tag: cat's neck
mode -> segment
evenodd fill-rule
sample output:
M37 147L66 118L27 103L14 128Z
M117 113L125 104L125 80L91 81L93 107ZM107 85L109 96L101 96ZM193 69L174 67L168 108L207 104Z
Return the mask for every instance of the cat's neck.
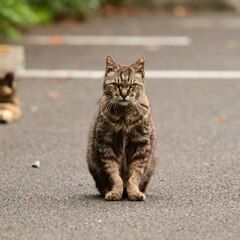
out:
M142 109L128 109L126 108L125 110L117 111L113 113L109 113L108 111L104 111L102 112L102 116L113 126L116 131L124 130L122 131L127 132L128 132L141 122L149 117L150 113L149 107L147 106L145 107L140 108Z

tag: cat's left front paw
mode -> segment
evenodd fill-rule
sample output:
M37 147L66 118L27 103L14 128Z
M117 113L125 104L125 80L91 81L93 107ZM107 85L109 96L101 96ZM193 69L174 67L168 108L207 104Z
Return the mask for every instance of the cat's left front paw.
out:
M146 199L146 198L145 194L139 191L137 192L132 192L128 193L128 198L132 201L145 201Z

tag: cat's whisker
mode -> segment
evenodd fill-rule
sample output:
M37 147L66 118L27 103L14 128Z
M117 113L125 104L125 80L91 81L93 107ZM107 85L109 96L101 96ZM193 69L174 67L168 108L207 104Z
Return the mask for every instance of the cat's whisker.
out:
M141 105L137 102L133 100L132 100L131 104L132 102L132 104L136 109L139 115L141 112Z
M112 106L113 106L111 102L109 101L106 107L107 108L107 112L111 113Z

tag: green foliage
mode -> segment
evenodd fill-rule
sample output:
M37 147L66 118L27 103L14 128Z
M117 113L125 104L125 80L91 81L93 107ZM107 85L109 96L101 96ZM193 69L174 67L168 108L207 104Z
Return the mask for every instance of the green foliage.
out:
M16 31L15 26L18 26L33 25L38 23L38 19L36 14L35 13L26 3L26 1L22 0L7 0L3 1L0 1L0 32L1 32L8 37L13 38L17 37L19 35L17 29Z
M46 12L47 11L51 12L54 17L63 16L69 16L77 14L83 16L90 14L90 13L99 9L101 5L99 0L28 0L29 3L37 7L39 7L44 8Z
M122 2L122 0L0 0L0 33L9 38L17 38L19 35L19 31L16 29L24 29L40 24L44 23L49 22L55 19L69 17L79 17L83 18L96 11L100 9L101 6L108 3L113 4L118 4Z
M102 0L100 1L102 5L107 4L117 5L121 5L123 2L123 0Z

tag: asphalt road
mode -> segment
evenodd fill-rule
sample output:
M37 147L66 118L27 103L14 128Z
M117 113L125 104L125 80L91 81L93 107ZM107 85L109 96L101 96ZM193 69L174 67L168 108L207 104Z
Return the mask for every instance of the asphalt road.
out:
M101 79L53 79L27 78L18 80L18 91L21 99L23 118L19 122L8 125L0 125L0 239L34 240L63 239L147 239L236 240L240 238L240 85L240 79L152 79L147 81L147 91L151 101L152 109L157 126L158 140L157 152L160 160L157 171L151 182L146 202L132 202L125 200L118 202L107 202L99 197L87 168L86 159L86 147L89 125L97 107L97 102L101 94ZM162 47L158 48L106 46L46 46L26 45L26 61L28 69L83 69L104 70L105 55L110 54L122 63L131 63L141 55L145 56L148 70L166 69L171 70L240 70L240 21L238 16L227 14L179 18L168 16L145 15L136 17L123 16L114 18L94 19L81 25L69 24L44 27L33 30L30 35L60 34L93 35L183 35L192 38L192 45L184 47ZM41 167L37 169L30 167L34 161L41 161Z

